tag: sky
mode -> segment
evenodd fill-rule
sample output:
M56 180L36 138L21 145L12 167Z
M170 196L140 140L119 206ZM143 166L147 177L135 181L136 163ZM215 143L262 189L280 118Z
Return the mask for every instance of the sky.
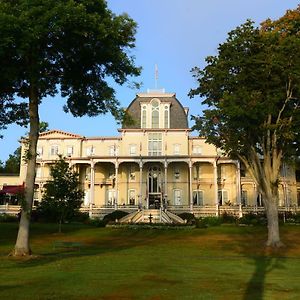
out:
M205 64L205 57L217 54L218 45L226 40L228 32L232 30L250 18L258 25L267 18L276 19L282 16L287 9L295 9L300 2L292 0L168 0L107 0L108 6L115 14L126 13L137 22L136 47L130 53L136 57L136 65L143 68L140 77L131 80L143 83L141 89L137 90L130 87L126 83L122 86L115 86L116 96L123 107L127 107L137 93L155 88L155 64L158 69L157 88L165 88L166 92L176 93L177 98L182 104L190 109L190 115L200 114L202 109L200 97L191 99L188 96L189 90L196 87L196 83L190 71L195 66L203 68ZM65 100L59 96L44 99L40 107L40 120L49 123L49 129L57 129L86 136L115 136L119 134L117 130L120 126L115 121L111 115L104 116L75 118L70 114L64 113L62 108ZM0 160L5 161L16 149L19 145L19 138L25 135L28 129L11 124L7 129L0 132L4 137L0 141Z

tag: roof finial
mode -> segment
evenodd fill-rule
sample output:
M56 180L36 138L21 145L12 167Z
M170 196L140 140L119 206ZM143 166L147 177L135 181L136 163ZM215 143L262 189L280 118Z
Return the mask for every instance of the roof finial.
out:
M155 89L159 88L158 87L158 68L156 63L155 65Z

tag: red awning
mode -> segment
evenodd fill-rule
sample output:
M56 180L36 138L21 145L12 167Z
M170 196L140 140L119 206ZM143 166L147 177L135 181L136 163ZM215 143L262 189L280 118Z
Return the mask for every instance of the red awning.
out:
M5 185L1 191L0 189L0 194L19 194L24 192L24 186L22 185Z

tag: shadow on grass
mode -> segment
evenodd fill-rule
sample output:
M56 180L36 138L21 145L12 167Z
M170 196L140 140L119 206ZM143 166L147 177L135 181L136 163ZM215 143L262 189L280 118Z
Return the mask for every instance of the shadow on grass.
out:
M149 246L154 242L155 244L159 243L161 245L173 239L174 235L178 237L178 231L158 230L142 230L114 229L91 227L82 224L81 227L76 227L73 231L71 225L68 230L64 230L62 234L57 234L50 231L41 236L40 233L41 229L32 232L32 244L34 252L32 256L28 258L15 258L13 257L9 260L16 262L19 267L25 268L45 265L50 263L67 259L86 257L109 254L138 247ZM82 247L71 248L55 247L56 241L73 242L77 242L82 244ZM86 236L77 231L82 229L84 233L88 233L87 229L92 231L91 236ZM14 265L10 265L9 268L14 268Z
M267 289L271 287L271 285L267 283L267 278L268 274L275 270L280 269L285 269L284 265L286 258L285 256L287 248L286 247L276 248L265 247L265 241L257 240L257 237L252 235L247 241L246 243L241 241L242 248L245 256L253 260L254 271L250 279L247 284L243 298L243 300L264 300Z
M267 285L266 280L267 274L276 269L284 269L284 257L270 257L267 255L259 257L252 257L255 265L255 269L250 280L247 285L243 299L246 300L254 300L252 299L260 300L264 299L265 291Z

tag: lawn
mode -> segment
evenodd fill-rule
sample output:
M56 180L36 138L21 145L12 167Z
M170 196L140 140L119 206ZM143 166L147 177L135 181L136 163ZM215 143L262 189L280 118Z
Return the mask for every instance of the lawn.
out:
M16 259L7 256L14 244L18 225L14 223L0 223L0 299L154 299L273 299L300 299L300 226L285 226L281 228L283 240L287 246L277 251L264 250L263 243L266 238L265 227L240 227L232 225L189 230L171 229L126 229L98 228L85 225L64 224L62 234L57 234L57 226L49 224L33 224L31 241L34 257L30 259ZM56 241L74 242L83 244L81 248L67 249L53 247Z

